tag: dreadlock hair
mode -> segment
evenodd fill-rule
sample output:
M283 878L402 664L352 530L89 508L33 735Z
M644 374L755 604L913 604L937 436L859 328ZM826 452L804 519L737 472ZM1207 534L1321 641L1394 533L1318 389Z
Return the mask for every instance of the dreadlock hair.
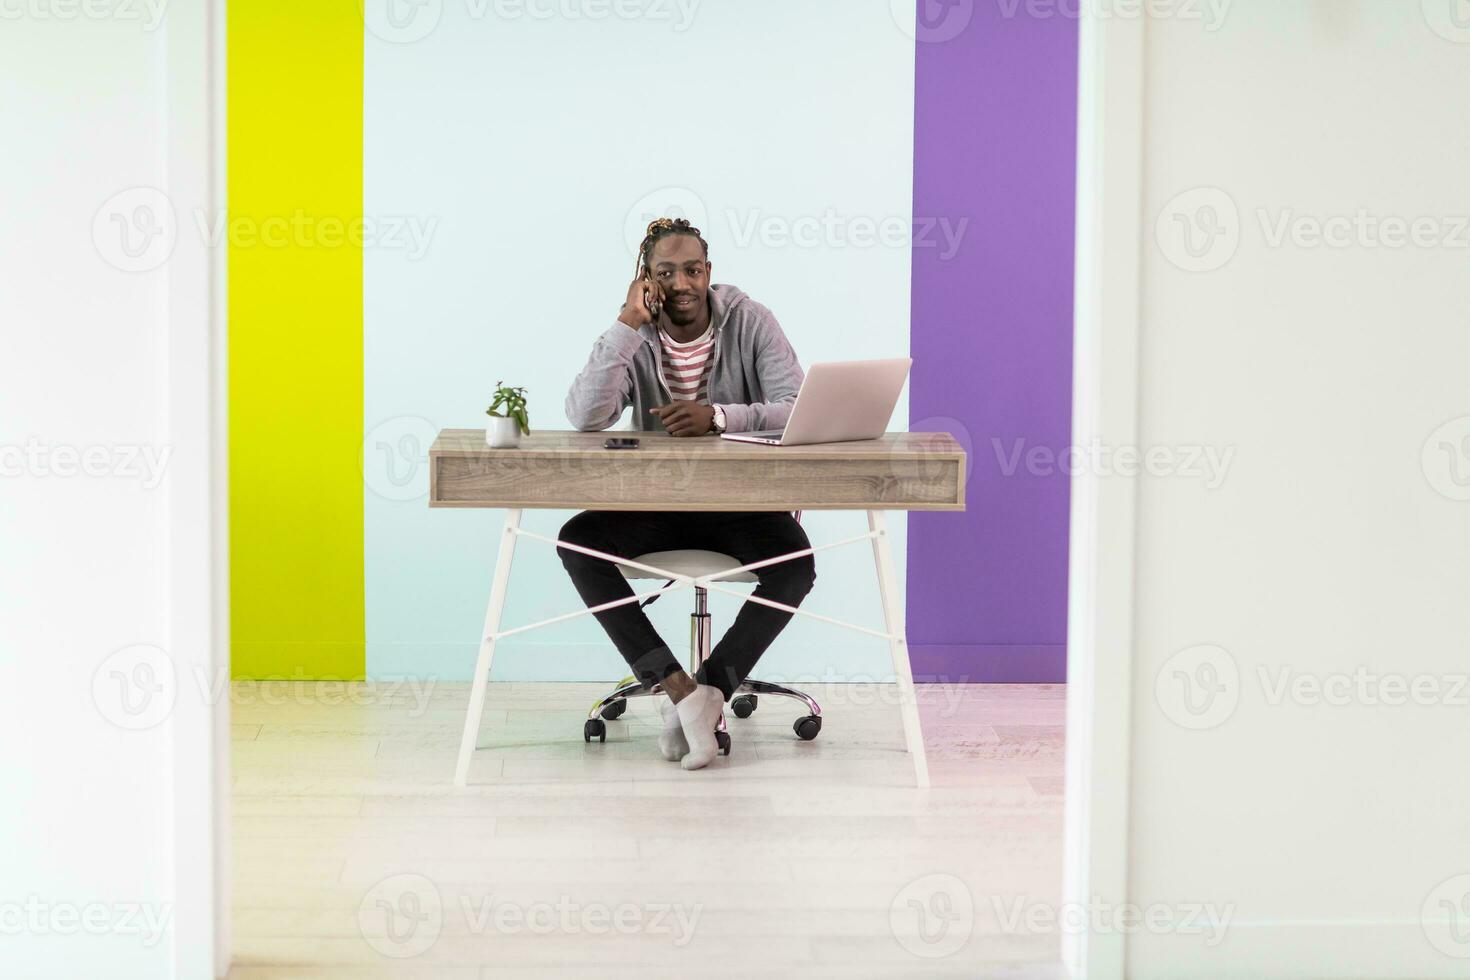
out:
M651 221L639 249L638 265L635 271L635 279L648 264L652 251L657 242L672 235L689 235L695 237L700 243L704 256L708 257L708 243L703 239L699 229L692 226L689 220L684 218L672 219L665 216Z

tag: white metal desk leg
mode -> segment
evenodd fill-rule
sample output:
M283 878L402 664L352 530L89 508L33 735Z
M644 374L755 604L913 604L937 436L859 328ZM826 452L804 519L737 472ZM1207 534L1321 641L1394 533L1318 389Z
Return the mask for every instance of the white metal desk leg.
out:
M469 767L477 742L495 644L494 636L499 629L517 538L515 529L519 527L522 510L512 509L507 512L499 545L497 561L473 680L472 690L455 773L455 785L461 787L466 785Z
M899 603L897 585L885 515L883 511L869 510L868 515L869 529L878 533L872 540L876 568L887 633L892 635L890 646L899 692L901 711L908 751L913 759L917 787L926 789L929 785L927 762L907 644L904 612Z

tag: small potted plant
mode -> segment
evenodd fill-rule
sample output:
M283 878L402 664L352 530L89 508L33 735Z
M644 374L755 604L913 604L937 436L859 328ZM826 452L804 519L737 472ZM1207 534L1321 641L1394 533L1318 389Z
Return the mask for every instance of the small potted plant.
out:
M509 387L498 381L493 400L486 413L490 418L486 433L486 443L491 448L514 448L518 446L522 434L529 435L530 431L526 406L525 387Z

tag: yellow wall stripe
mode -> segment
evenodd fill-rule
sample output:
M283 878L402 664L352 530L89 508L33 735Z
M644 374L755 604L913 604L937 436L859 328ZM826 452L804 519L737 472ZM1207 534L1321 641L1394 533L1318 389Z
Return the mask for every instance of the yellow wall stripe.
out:
M358 456L362 435L362 252L351 231L362 216L363 21L355 0L232 0L227 6L229 344L232 640L234 677L290 676L356 678L364 675L363 495Z

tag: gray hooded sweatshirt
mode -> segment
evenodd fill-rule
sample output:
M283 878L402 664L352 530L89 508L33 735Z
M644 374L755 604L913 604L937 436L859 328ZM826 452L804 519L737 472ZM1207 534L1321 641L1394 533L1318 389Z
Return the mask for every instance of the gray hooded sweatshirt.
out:
M711 319L714 333L708 380L709 404L724 408L727 432L741 432L783 428L786 423L805 375L793 350L772 312L733 285L710 286ZM633 405L632 429L662 431L662 422L648 410L673 401L661 369L661 353L656 324L648 324L636 330L617 320L597 338L585 367L574 380L565 401L566 417L578 431L602 431L615 423L629 404Z

